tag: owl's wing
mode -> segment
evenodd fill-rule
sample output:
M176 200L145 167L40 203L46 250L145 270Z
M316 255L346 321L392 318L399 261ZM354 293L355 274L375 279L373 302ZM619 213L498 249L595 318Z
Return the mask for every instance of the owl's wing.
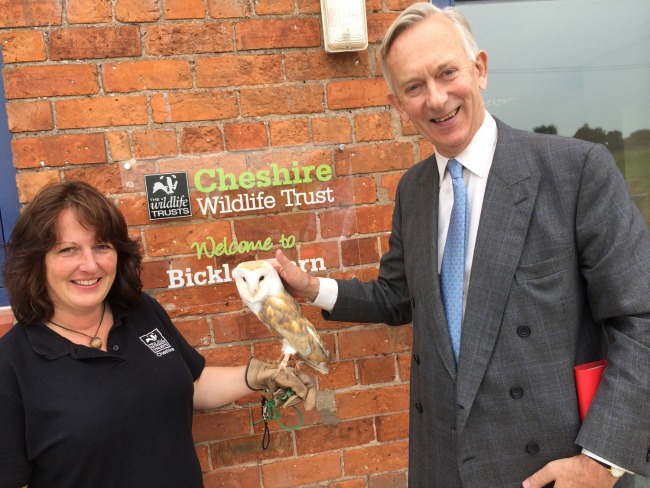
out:
M277 336L287 341L297 352L298 356L317 370L326 373L328 372L327 364L331 358L315 328L303 315L299 305L288 293L284 292L278 296L267 297L263 302L259 317Z

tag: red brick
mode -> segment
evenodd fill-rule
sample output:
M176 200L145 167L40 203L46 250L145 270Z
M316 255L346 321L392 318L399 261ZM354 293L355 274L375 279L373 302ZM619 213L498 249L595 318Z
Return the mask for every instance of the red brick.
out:
M150 290L167 287L169 283L168 276L166 272L169 268L169 262L166 258L162 260L146 261L142 263L141 277L144 290ZM118 203L118 207L125 217L129 226L138 225L130 215L134 213L142 213L147 214L147 207L146 200L141 197L132 197L121 198ZM145 224L149 218L145 216Z
M49 52L51 60L65 60L90 59L120 57L138 57L141 53L141 47L139 29L135 26L120 26L116 27L89 27L69 29L58 29L51 32L49 38Z
M197 286L193 287L179 288L159 293L155 295L156 299L165 305L167 313L173 318L205 314L209 314L233 311L241 304L238 294L234 285L218 285L216 286Z
M418 154L419 152L418 160L422 160L425 159L434 153L434 146L431 142L421 138L418 142Z
M39 131L50 130L54 128L53 116L50 102L46 101L36 101L32 102L9 102L6 106L7 111L8 127L11 132Z
M312 118L312 136L315 144L343 144L352 142L352 125L350 121L347 117L329 117L325 118Z
M209 15L214 18L233 18L244 17L242 18L250 17L252 13L250 2L249 0L209 0L208 7L209 5Z
M368 488L407 488L408 484L407 469L402 469L401 471L397 472L372 475L368 477Z
M362 264L375 263L379 261L379 254L377 238L372 236L371 238L351 239L347 239L341 242L341 258L343 266L356 266Z
M285 14L289 14L293 13L294 7L294 0L255 0L255 13L258 15Z
M406 169L413 165L417 161L414 154L413 145L409 143L394 142L352 147L335 153L336 171L338 175L352 174L373 173L383 172Z
M145 49L148 55L165 56L183 54L195 54L233 51L234 47L232 35L232 25L228 22L211 22L207 23L195 22L196 23L160 25L150 26L145 29Z
M238 115L238 108L235 93L228 91L219 91L193 92L178 92L159 94L154 95L151 99L152 114L154 122L159 123L224 119L233 118Z
M344 481L338 481L328 484L326 488L367 488L366 477L351 479L347 479Z
M328 108L333 110L379 106L387 106L389 103L387 97L389 91L383 79L373 78L369 79L364 79L340 81L335 81L328 83L327 88Z
M197 59L195 67L197 79L197 86L204 87L257 85L283 82L282 63L281 55L227 55L218 57L202 58Z
M186 320L176 320L174 323L185 339L194 347L207 346L211 344L210 333L210 328L207 319L203 317L201 318Z
M299 456L305 456L311 454L328 451L334 451L347 448L361 446L375 441L374 426L371 418L367 418L346 422L342 422L336 425L321 425L309 428L298 430L296 433L296 443Z
M151 130L137 131L133 132L134 154L136 158L157 158L167 156L172 156L178 153L175 130L149 129Z
M201 19L205 17L206 12L203 0L163 0L163 6L164 16L166 20L185 19Z
M285 56L285 63L287 76L287 80L292 81L315 80L329 80L334 78L357 77L365 77L369 76L368 54L364 51L331 54L323 50L314 52L296 51L287 52Z
M380 442L386 442L403 439L408 439L409 429L409 413L407 412L400 413L376 417L377 440Z
M310 13L316 13L321 14L321 9L320 0L298 0L298 10L301 14Z
M321 43L319 18L302 18L270 19L266 18L241 21L235 24L237 45L240 50L289 48L302 47L318 47Z
M112 20L112 12L110 0L67 0L67 19L70 24L84 23L88 24L93 23L110 23Z
M362 207L357 209L357 231L362 234L367 234L390 231L392 222L393 206L389 206L381 205L382 206Z
M225 347L219 347L208 349L204 349L200 351L206 360L206 365L211 366L218 366L222 367L231 366L241 366L246 364L251 355L251 349L249 345L237 346L230 345ZM257 393L254 401L259 402L259 393ZM237 303L241 306L241 301Z
M48 184L58 182L60 181L59 171L55 170L45 170L47 171L31 172L27 173L23 172L16 175L16 181L19 199L21 203L31 202L38 191Z
M408 381L410 376L411 356L410 352L407 354L400 354L398 357L398 365L400 378L404 381ZM410 341L412 342L412 335ZM408 327L413 327L409 325Z
M390 112L382 112L384 113L362 114L355 115L354 119L356 142L365 142L383 140L392 140L394 137L392 126L392 118Z
M122 182L122 185L120 193L145 192L144 179L144 175L156 173L157 165L156 163L147 161L146 160L138 161L132 159L121 163L113 164L119 169Z
M0 43L2 50L3 62L7 64L19 62L42 61L46 59L45 44L42 31L7 31L5 32L0 32Z
M220 127L212 125L208 126L186 127L182 129L181 138L181 151L186 154L213 152L218 152L223 150L223 136Z
M315 214L297 214L260 217L262 218L242 219L234 221L235 232L237 236L245 236L245 239L252 241L262 240L263 241L269 236L275 244L280 243L281 236L287 237L294 236L297 242L313 241L316 237L316 229Z
M324 112L323 101L323 91L321 86L315 85L304 85L300 86L290 86L264 87L252 89L240 89L241 96L242 116L247 117L261 116L275 114L302 114L320 112Z
M361 358L358 362L360 384L369 384L393 382L396 378L395 364L395 360L393 356L380 356L382 357Z
M60 129L69 128L108 127L115 126L142 125L147 123L148 117L145 96L123 96L113 97L107 96L88 99L78 99L60 100L55 102L55 107L57 119L57 125Z
M288 146L303 146L309 144L309 120L305 118L298 118L300 119L281 120L269 122L269 127L271 139L271 145L275 147Z
M248 435L251 433L249 413L247 409L233 410L203 414L195 414L193 418L193 436L195 442L201 442L219 440Z
M22 98L81 95L96 94L99 90L99 85L97 79L97 71L95 65L81 64L72 64L68 65L26 66L4 68L4 82L7 99Z
M150 61L141 61L104 64L102 70L105 92L130 92L142 90L149 90L181 88L192 88L192 77L189 62L184 60L160 60Z
M356 384L355 368L354 361L348 361L344 362L338 362L330 364L330 372L326 375L322 375L319 379L319 390L323 391L328 390L337 390L337 389L354 387Z
M106 133L107 140L109 145L111 157L113 161L118 161L132 158L128 132L124 131L114 131Z
M399 14L399 12L395 13L376 13L367 15L367 19L368 39L369 43L380 43L388 29ZM399 0L400 3L404 4L402 7L397 5L388 7L389 10L404 10L409 5L413 3L413 0ZM389 4L393 0L388 0Z
M259 469L257 466L240 468L224 469L209 473L204 476L204 480L205 488L228 488L253 487L262 486L259 474Z
M82 134L13 139L12 144L13 159L15 167L19 169L36 168L43 166L62 166L66 164L87 164L102 163L107 161L103 134ZM40 161L45 162L42 166Z
M321 226L321 234L323 238L330 238L344 236L349 236L356 233L358 225L355 208L351 207L340 210L325 212L320 215Z
M0 11L2 14L0 17L0 28L60 25L62 20L62 10L63 2L60 0L0 0Z
M244 122L246 123L226 124L224 128L227 149L232 151L239 150L247 150L264 148L268 146L266 127L264 123L252 122Z
M340 419L350 419L363 416L376 415L380 415L408 410L409 405L408 384L387 386L365 390L356 390L339 393L335 393L337 409L337 417Z
M287 432L281 432L274 431L270 437L268 446L265 450L261 448L263 438L262 434L234 439L227 440L213 444L211 444L212 462L213 467L221 467L247 463L271 460L275 458L284 458L292 456L294 452L291 434Z
M412 335L412 329L409 327L378 326L349 331L341 331L338 336L339 354L341 359L349 359L388 354L403 353L409 351Z
M338 244L335 242L317 242L313 243L303 244L300 248L300 260L309 260L319 258L323 259L325 268L333 268L339 266L339 257ZM318 270L311 270L308 266L306 270L311 273Z
M277 461L271 464L262 465L262 476L265 488L287 488L316 483L331 479L339 478L342 474L342 470L339 453L326 453L308 457L292 459L285 461ZM316 465L319 469L313 469Z
M347 475L358 475L365 474L380 473L402 469L406 469L408 465L408 442L399 442L390 444L369 447L344 451L343 456Z
M195 244L209 241L208 237L212 237L218 244L225 235L230 239L230 225L228 222L218 221L207 224L203 223L157 227L144 230L144 237L148 256L165 256L177 254L197 254L197 247Z
M115 11L116 20L123 22L152 22L157 20L160 18L160 14L158 4L158 0L116 0Z
M389 199L393 201L395 200L396 192L398 184L402 177L405 172L398 172L400 173L387 174L381 175L381 184L382 188L386 188Z
M119 193L123 190L122 180L119 167L116 165L101 166L81 167L69 168L64 171L65 179L69 181L76 180L85 182L93 186L99 191L107 195L111 195Z
M235 313L227 315L223 315L213 322L214 341L217 343L225 343L270 337L270 333L261 321L251 313Z

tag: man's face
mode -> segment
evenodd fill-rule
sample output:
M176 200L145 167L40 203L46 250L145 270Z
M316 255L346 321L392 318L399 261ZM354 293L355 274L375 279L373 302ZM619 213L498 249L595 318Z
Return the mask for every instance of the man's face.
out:
M396 93L389 95L389 101L399 111L403 121L411 121L422 135L434 144L438 152L446 157L453 158L465 149L483 123L485 111L481 91L487 86L487 54L481 50L475 61L470 61L461 37L451 21L444 17L434 16L410 27L398 36L389 50L386 60L387 67Z

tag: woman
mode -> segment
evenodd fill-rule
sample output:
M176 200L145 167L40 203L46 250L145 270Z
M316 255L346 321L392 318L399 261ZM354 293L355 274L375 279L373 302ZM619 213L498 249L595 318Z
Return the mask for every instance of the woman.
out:
M186 488L203 486L202 475L191 434L192 410L221 407L255 390L285 391L290 388L297 394L290 401L306 400L306 409L315 403L315 386L307 374L279 373L266 363L252 359L246 367L206 367L204 358L186 342L156 300L141 292L139 244L129 237L126 222L114 204L90 186L79 182L68 182L45 187L19 217L8 246L4 277L17 324L0 341L0 488L31 487Z

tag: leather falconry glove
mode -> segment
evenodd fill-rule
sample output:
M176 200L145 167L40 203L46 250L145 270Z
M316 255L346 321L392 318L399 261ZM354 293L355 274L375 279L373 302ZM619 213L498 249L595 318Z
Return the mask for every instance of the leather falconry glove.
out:
M313 379L309 375L302 371L296 373L295 368L288 366L286 370L281 370L268 363L255 359L257 358L251 357L246 368L245 380L248 387L253 390L263 390L270 393L276 402L276 406L284 408L297 404L304 400L305 404L305 409L309 411L315 406L316 400L316 385ZM284 398L288 390L291 390L294 394L288 398Z

